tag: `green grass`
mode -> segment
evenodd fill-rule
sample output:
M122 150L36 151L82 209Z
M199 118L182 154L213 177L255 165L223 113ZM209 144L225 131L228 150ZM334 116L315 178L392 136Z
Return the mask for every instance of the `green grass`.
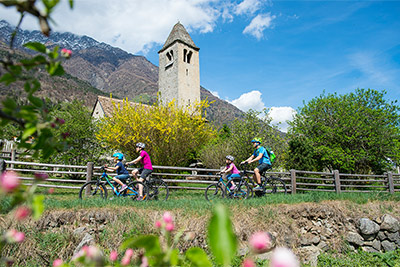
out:
M197 211L201 212L205 210L210 210L211 203L205 200L204 191L192 190L170 190L168 201L149 201L139 202L133 201L129 198L119 197L115 197L111 200L109 199L105 200L99 199L81 201L78 196L78 190L64 189L56 189L55 194L48 194L46 188L39 188L37 193L42 193L46 195L45 202L46 209L70 209L93 208L110 207L108 208L127 207L138 207L146 209L169 210L177 208L189 211ZM267 205L282 204L315 203L325 201L334 200L347 201L358 204L364 204L373 201L400 201L400 193L393 194L385 193L344 193L340 194L324 192L311 192L292 195L288 194L267 195L263 197L257 197L245 200L237 200L223 199L219 202L224 202L227 206L248 207L259 207Z

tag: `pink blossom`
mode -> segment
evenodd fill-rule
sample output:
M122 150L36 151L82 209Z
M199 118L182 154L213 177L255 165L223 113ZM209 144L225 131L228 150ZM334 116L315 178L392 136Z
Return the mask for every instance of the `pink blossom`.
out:
M59 259L57 259L53 261L53 265L51 266L55 267L58 267L62 265L63 265L63 260L62 260L58 258Z
M56 123L57 123L61 125L65 123L65 120L60 118L56 118Z
M121 261L122 266L126 266L129 265L132 256L134 251L132 250L134 249L127 249L123 258Z
M168 232L172 232L173 231L175 227L173 223L167 223L165 227L165 228Z
M48 191L49 194L53 194L55 190L54 188L50 188Z
M251 249L255 252L258 253L263 253L269 250L271 246L271 240L269 234L265 232L257 232L250 237L250 241L249 241Z
M163 218L164 222L168 224L168 223L172 223L173 222L173 218L170 212L165 212L163 216Z
M44 181L45 180L48 178L48 174L44 173L41 173L39 172L34 174L36 180Z
M11 193L12 192L18 187L20 182L16 172L12 171L7 171L3 173L0 178L0 185L3 191L7 193Z
M21 206L17 208L15 212L15 218L19 221L20 221L24 219L30 215L31 214L31 210L27 207L25 206Z
M161 221L156 221L155 224L155 228L161 228L162 224Z
M256 266L253 260L248 258L246 258L243 262L243 264L242 262L243 267L256 267Z
M299 267L300 265L299 261L295 255L290 249L282 247L280 247L275 249L273 253L271 258L270 267Z
M18 231L14 229L10 229L12 230L7 231L5 235L5 239L10 243L16 243L14 242L21 243L25 238L25 234L22 232L18 232Z
M117 260L118 256L118 255L117 251L113 250L115 251L111 251L109 258L111 262L112 261L113 262Z
M144 256L143 255L142 260L140 267L148 267L149 266L148 259L148 258Z
M64 48L62 50L61 48L61 53L63 57L68 58L72 55L72 51L68 49Z

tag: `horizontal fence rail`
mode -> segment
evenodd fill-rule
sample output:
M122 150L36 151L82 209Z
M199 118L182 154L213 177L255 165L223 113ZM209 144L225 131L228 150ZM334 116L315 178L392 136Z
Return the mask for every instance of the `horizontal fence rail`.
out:
M338 193L347 192L387 192L391 193L400 192L400 174L389 172L382 175L348 174L343 174L336 170L332 172L317 172L294 170L290 170L290 172L266 172L265 176L271 176L280 178L285 182L288 193L295 194L298 192L334 192ZM24 184L30 185L34 179L34 173L45 173L50 177L37 185L43 187L47 187L73 189L78 189L86 182L94 179L102 174L100 166L95 166L90 161L86 166L57 164L28 162L24 161L5 160L7 170L15 170ZM208 185L216 183L219 177L218 173L220 169L193 168L185 167L160 166L153 166L154 170L152 177L161 178L168 183L169 188L174 189L199 190L205 190ZM116 173L109 173L112 177ZM129 171L134 168L128 168Z

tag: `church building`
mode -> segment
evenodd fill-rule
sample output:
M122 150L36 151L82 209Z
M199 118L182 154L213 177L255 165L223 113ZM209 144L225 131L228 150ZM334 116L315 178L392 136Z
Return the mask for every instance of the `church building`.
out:
M183 25L179 22L174 26L165 43L159 52L159 76L158 83L161 103L165 104L175 100L179 107L190 107L192 104L200 102L200 86L199 49L195 44Z

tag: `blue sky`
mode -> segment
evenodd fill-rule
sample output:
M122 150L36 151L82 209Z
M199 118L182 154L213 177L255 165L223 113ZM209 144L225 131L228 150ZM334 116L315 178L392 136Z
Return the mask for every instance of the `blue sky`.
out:
M201 85L208 89L221 98L231 102L243 110L271 108L274 122L283 122L291 117L292 112L323 92L345 94L357 88L370 88L388 91L387 98L391 100L400 99L400 1L274 1L252 0L223 1L213 0L121 0L117 1L93 0L76 0L73 12L61 6L53 18L59 23L55 30L72 32L77 34L90 36L98 40L120 47L129 52L144 55L153 63L158 65L158 51L162 46L173 26L178 20L186 27L200 51ZM14 22L9 10L0 7L0 16ZM38 28L35 24L28 19L23 28Z

